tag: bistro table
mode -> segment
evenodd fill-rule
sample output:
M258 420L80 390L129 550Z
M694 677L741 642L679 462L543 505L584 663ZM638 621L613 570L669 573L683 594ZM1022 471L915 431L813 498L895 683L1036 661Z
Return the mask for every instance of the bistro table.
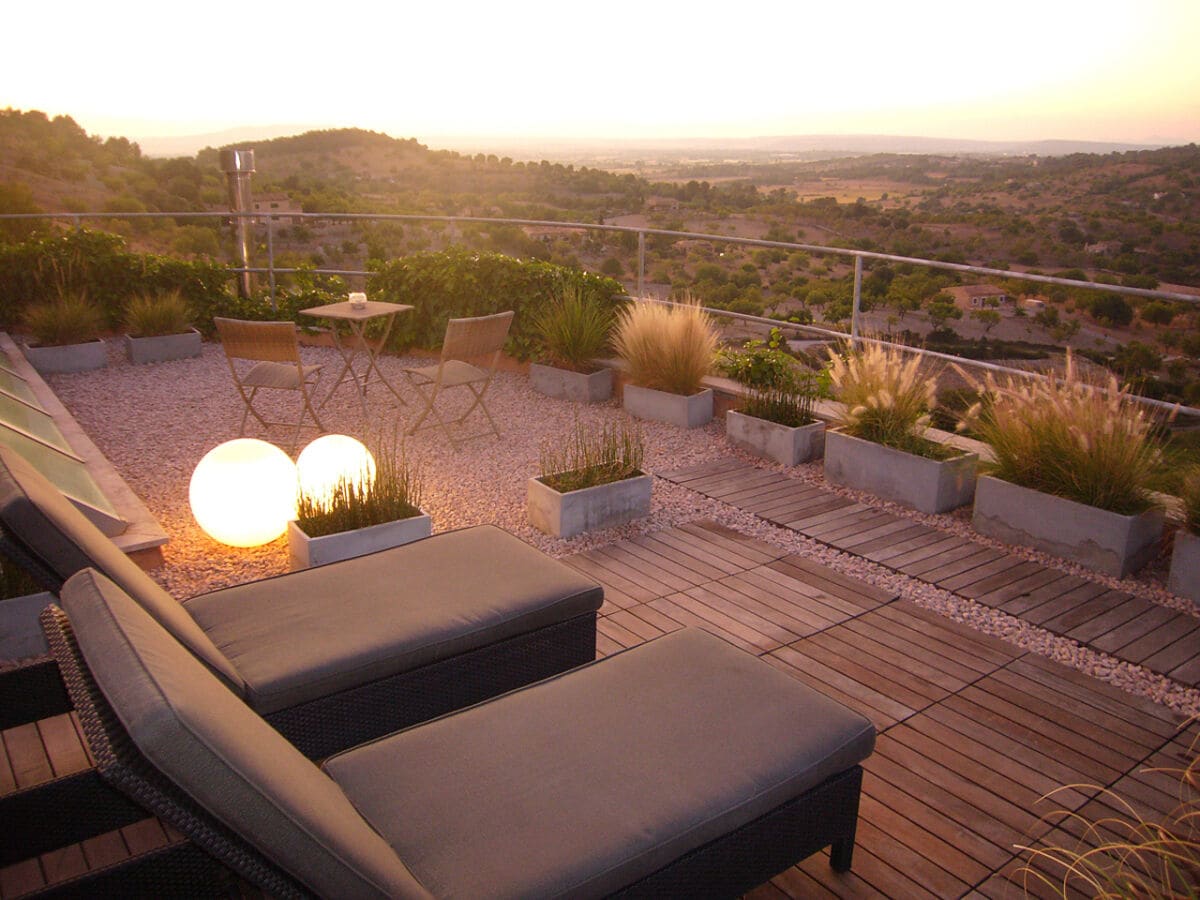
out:
M322 409L348 376L358 392L365 420L368 415L365 392L373 371L376 380L386 386L401 404L406 403L377 365L377 355L385 345L397 314L412 310L414 306L378 301L368 301L357 307L347 300L317 307L301 310L301 314L332 321L335 325L331 330L334 344L344 360L344 365L332 389L318 407ZM372 341L366 337L365 331L368 321L386 316L383 334ZM344 343L337 327L337 322L346 322L350 331L350 339ZM354 364L360 355L366 355L367 366L360 372L355 371Z

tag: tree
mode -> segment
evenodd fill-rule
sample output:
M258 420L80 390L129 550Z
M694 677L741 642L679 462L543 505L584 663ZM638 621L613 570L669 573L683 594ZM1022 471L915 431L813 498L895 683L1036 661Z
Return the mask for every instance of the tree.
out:
M1143 378L1148 373L1156 371L1162 366L1162 357L1150 346L1137 341L1132 341L1120 349L1115 355L1113 363L1116 370L1128 381L1133 382Z
M927 314L936 329L941 329L949 319L960 320L963 316L963 312L956 304L953 297L943 292L939 292L928 301L925 308Z
M601 263L600 270L602 274L614 277L620 277L624 271L623 267L619 259L610 256Z
M1142 320L1150 324L1161 325L1168 325L1175 318L1175 311L1171 305L1159 300L1151 300L1143 305L1139 311L1139 315Z
M970 316L983 325L985 335L989 333L992 328L999 323L1001 319L1001 315L997 309L976 309L971 311Z
M1119 327L1128 326L1133 320L1133 308L1125 298L1119 295L1106 293L1095 298L1092 302L1090 309L1090 313L1095 320L1111 327Z

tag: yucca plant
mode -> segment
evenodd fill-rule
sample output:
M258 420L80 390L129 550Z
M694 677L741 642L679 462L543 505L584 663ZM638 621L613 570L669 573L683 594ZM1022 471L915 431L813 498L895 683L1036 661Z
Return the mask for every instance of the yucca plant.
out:
M937 371L930 368L917 354L877 342L867 342L861 346L829 352L829 377L833 396L843 404L835 423L848 435L903 451L937 459L956 455L959 451L926 439L924 435L930 424L930 414L936 403Z
M601 303L588 288L564 280L558 287L553 297L535 315L532 328L541 345L544 358L550 365L587 374L595 369L595 360L610 352L612 332L617 317L614 309Z
M631 430L627 424L605 425L599 431L589 430L577 423L573 433L567 440L554 440L543 445L540 462L540 474L543 482L554 490L563 493L631 478L640 474L644 453L644 438L639 428Z
M62 346L89 342L98 338L104 324L102 311L90 302L84 291L72 292L67 290L50 300L31 305L26 309L23 319L25 327L29 329L38 346Z
M626 364L629 377L633 383L642 387L688 396L699 392L712 364L717 345L717 334L712 318L695 302L690 300L675 306L646 301L632 304L620 313L614 339L615 349Z
M376 462L374 476L365 473L357 478L341 478L330 492L313 495L301 490L297 500L297 524L309 538L349 531L420 515L423 489L421 470L412 463L402 451L397 452L395 447L385 447L374 454Z
M1114 375L1089 379L1080 373L1071 354L1067 355L1064 377L998 379L990 372L982 382L973 382L983 398L966 412L962 425L992 447L994 461L983 464L983 471L1011 483L1123 515L1139 514L1155 505L1151 494L1161 475L1163 460L1160 437L1163 421L1145 409Z
M135 294L127 303L124 312L124 325L128 334L135 337L152 337L185 333L191 328L192 318L191 311L186 300L178 289L156 293Z

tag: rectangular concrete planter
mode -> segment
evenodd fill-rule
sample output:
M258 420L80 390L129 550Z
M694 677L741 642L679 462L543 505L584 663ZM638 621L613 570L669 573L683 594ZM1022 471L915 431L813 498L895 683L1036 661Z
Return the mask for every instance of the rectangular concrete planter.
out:
M565 493L561 493L549 487L539 478L529 478L527 494L527 514L530 524L547 534L557 537L568 538L587 531L608 528L649 515L653 480L650 475L643 475Z
M940 513L949 511L969 503L974 495L978 455L969 453L943 461L929 459L831 430L826 433L824 470L826 479L830 482L865 491L926 513Z
M706 388L690 397L629 384L623 388L623 407L635 417L674 425L685 428L701 427L713 419L713 390Z
M201 354L201 334L194 328L184 333L146 337L136 337L125 334L125 344L127 357L131 363L146 364L195 357Z
M604 368L592 373L583 373L535 363L530 365L530 377L533 388L543 394L553 397L583 403L592 403L603 402L611 398L613 389L613 373L611 369Z
M1200 602L1200 537L1181 527L1175 534L1167 589L1178 596L1195 601Z
M288 541L292 570L322 565L402 545L430 536L431 532L431 519L429 515L423 514L406 519L389 522L341 533L312 537L306 535L295 521L288 522Z
M1014 544L1026 546L1075 562L1100 573L1122 577L1140 568L1156 556L1163 531L1163 514L1161 510L1151 510L1138 515L1122 515L1017 485L989 476L979 477L973 516L973 526L980 533Z
M39 621L40 612L48 605L57 602L57 598L48 591L34 594L0 600L0 661L12 662L49 653L45 635Z
M791 427L731 410L726 413L726 434L735 445L763 458L770 459L786 466L794 466L820 457L824 454L825 434L825 423L820 421L797 427Z
M88 371L104 367L107 363L107 346L103 340L97 340L79 344L56 346L41 346L25 345L23 349L28 361L41 373L49 374L58 373L71 373Z

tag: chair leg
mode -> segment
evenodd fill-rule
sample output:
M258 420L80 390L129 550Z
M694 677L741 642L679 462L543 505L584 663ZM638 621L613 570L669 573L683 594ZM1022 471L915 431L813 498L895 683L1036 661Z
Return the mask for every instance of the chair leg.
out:
M428 416L433 407L433 404L438 392L435 386L432 395L426 393L422 385L414 380L410 379L410 384L426 404L415 421L406 431L406 435L411 435L417 431Z

